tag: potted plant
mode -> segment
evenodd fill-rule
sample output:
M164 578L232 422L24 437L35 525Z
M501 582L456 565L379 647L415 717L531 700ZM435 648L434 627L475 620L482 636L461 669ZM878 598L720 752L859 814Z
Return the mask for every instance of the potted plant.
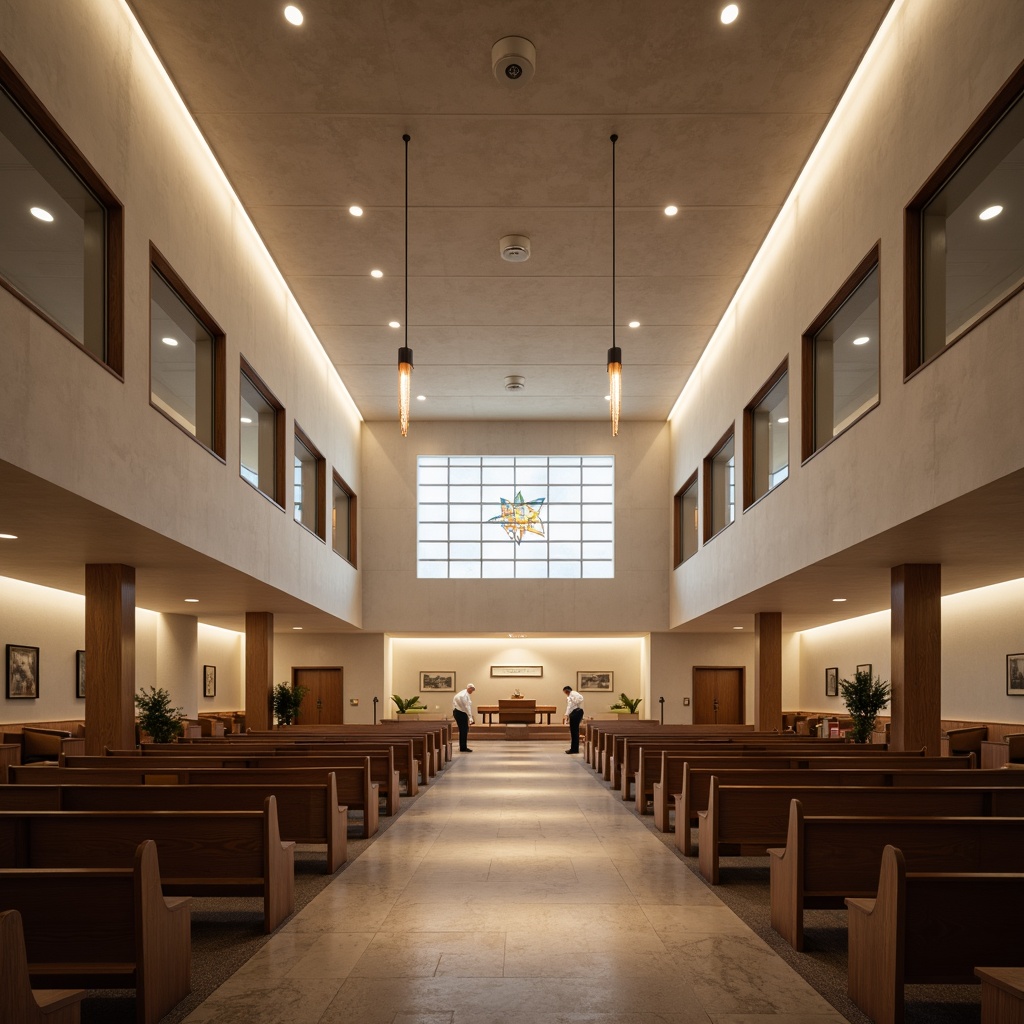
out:
M887 681L883 682L876 676L873 682L869 671L857 671L853 681L844 678L839 681L840 694L853 721L852 737L855 742L861 743L869 741L878 713L889 703L891 689Z
M610 710L619 713L636 715L638 706L642 702L642 698L630 698L621 692L617 703L611 706Z
M184 711L179 707L171 708L171 697L169 691L163 688L150 687L148 692L143 687L135 697L135 703L138 710L138 723L140 731L146 733L154 743L169 743L183 733Z
M279 726L288 726L294 724L297 720L300 708L305 696L308 692L308 688L301 686L290 687L285 681L274 687L272 702L274 715Z
M409 698L405 698L392 694L392 700L396 703L398 710L398 714L405 714L411 712L424 712L428 710L427 705L420 705L418 695Z

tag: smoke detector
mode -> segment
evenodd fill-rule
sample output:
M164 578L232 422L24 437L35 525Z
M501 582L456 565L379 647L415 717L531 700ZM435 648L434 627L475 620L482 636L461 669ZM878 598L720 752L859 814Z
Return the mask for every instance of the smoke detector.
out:
M527 261L531 254L531 245L529 237L520 235L506 235L499 240L499 249L502 259L514 263L519 263Z
M530 41L522 37L510 36L498 40L492 47L491 57L493 73L498 81L507 85L520 86L525 84L533 77L536 60L536 49Z
M509 391L520 391L525 389L526 384L525 377L518 375L510 375L505 377L505 389Z

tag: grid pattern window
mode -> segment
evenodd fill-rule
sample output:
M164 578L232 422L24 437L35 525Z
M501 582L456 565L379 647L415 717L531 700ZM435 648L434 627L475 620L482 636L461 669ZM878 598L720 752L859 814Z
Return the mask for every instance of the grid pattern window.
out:
M356 521L357 501L356 496L340 476L334 473L333 478L332 523L332 545L335 552L354 566L356 565Z
M1024 287L1024 96L1018 95L1015 103L989 131L951 175L944 173L942 185L920 211L921 297L920 305L921 327L917 365L935 357Z
M172 284L169 268L160 269L154 264L150 274L151 314L150 365L151 369L151 404L208 449L223 459L225 452L223 373L219 368L223 357L223 336L211 321L197 313L197 303L178 280Z
M417 495L418 510L417 575L421 578L534 579L593 579L614 577L614 456L441 456L418 458Z
M851 426L879 403L879 277L877 247L848 281L804 337L804 378L803 457L809 457Z
M243 364L240 380L240 473L245 480L271 500L283 507L283 439L280 434L283 420L283 409L247 364Z
M85 351L120 374L122 369L121 313L117 298L121 291L121 207L56 124L0 60L0 283Z
M293 514L296 521L320 539L325 540L324 492L325 488L326 462L305 433L296 424L294 440L293 465Z
M698 509L698 487L697 472L691 478L675 496L675 566L681 565L698 551L698 530L699 526Z
M735 431L731 429L705 461L704 469L705 487L705 541L710 539L731 524L735 518Z
M787 363L783 364L745 411L745 424L744 439L747 446L745 465L749 473L745 480L744 506L748 507L788 478L789 472L789 386Z

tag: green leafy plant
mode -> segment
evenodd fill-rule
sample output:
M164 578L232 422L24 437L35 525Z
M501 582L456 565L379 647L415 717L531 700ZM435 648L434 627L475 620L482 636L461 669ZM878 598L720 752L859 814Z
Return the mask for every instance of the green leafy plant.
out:
M411 710L414 711L423 711L427 710L426 705L419 705L419 695L408 698L404 698L393 694L391 699L396 703L399 714L404 714Z
M286 726L294 724L297 720L302 702L308 692L308 688L301 686L290 687L286 682L281 682L274 688L272 701L274 714L279 726Z
M138 722L140 730L145 733L156 743L169 743L183 733L184 711L179 707L171 707L171 697L169 691L163 688L150 687L148 692L143 687L135 697L135 704L138 709Z
M887 681L883 683L877 675L873 682L869 671L857 671L853 681L844 678L839 681L840 694L853 721L852 736L855 742L867 742L871 735L877 715L889 702L891 695L891 689Z
M637 712L637 709L643 698L629 698L624 693L620 693L618 702L611 706L611 710L616 711L625 710L632 714Z

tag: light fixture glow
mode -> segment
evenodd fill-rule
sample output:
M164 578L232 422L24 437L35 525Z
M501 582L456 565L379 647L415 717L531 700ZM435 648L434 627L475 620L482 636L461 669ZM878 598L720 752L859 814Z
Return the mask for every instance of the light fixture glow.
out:
M736 629L741 629L744 627L740 626L734 626L731 628Z
M628 327L635 329L640 326L640 322L636 320L628 322Z
M297 7L293 5L287 5L284 10L284 15L287 21L293 25L298 26L302 24L304 19L302 11Z
M240 421L242 424L249 425L253 423L252 418L244 416L240 417Z
M612 436L617 436L621 411L622 383L622 361L621 348L617 346L615 334L616 328L616 255L615 214L616 210L615 197L615 161L617 134L613 134L609 137L612 144L612 345L607 352L607 367L609 379L609 395Z
M411 138L409 134L403 134L404 150L404 172L405 184L404 207L404 272L405 286L404 343L398 351L399 416L401 435L405 438L408 433L410 410L411 377L413 369L413 353L408 344L408 189L408 151Z
M31 207L30 212L34 217L41 221L48 223L52 223L54 219L53 215L48 211L40 207Z
M678 207L674 205L667 205L664 210L665 215L671 217L676 216L678 212Z
M867 344L871 339L867 336L863 336L853 339L852 344L856 346L861 346Z
M356 205L349 206L349 212L352 216L357 217L361 217L363 214L363 210L360 206Z
M301 630L304 628L301 626L293 626L292 629L295 630Z
M17 535L6 533L0 533L0 539L5 540L13 540L18 539Z
M184 598L184 603L198 603L200 599L194 598L186 598L185 600Z
M379 279L383 277L383 272L379 269L371 269L370 276L376 279Z
M790 421L788 416L785 417L781 417L778 419L778 423L781 424L786 424Z
M168 336L161 339L164 344L170 347L177 347L179 343L177 339Z
M979 215L979 219L985 221L992 219L999 215L1003 210L1002 205L993 205L982 211Z
M737 19L739 11L737 4L728 4L722 11L720 16L722 24L731 24Z
M416 396L418 402L419 401L424 401L426 400L426 396L421 394Z
M389 327L396 329L400 328L401 324L397 321L393 320L389 322Z
M833 603L844 603L848 600L845 598L836 598L832 599Z

